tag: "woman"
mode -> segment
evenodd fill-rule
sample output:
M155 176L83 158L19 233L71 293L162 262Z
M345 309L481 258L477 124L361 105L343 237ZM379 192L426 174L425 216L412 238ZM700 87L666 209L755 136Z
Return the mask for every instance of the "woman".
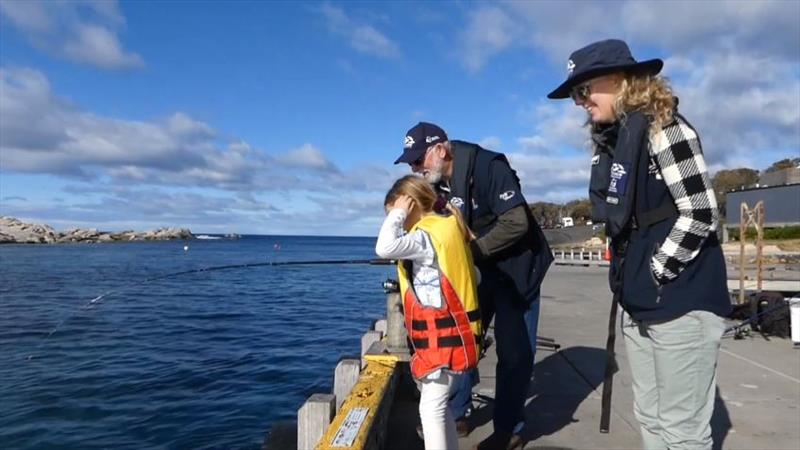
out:
M429 450L458 450L458 436L455 420L447 405L448 399L459 384L459 378L472 369L476 368L480 351L481 317L478 305L476 276L468 245L471 235L458 209L448 203L447 208L451 215L446 217L433 212L437 197L430 184L420 176L408 175L397 180L387 194L384 203L387 214L376 243L376 253L383 258L400 260L398 267L398 276L407 329L414 351L410 364L412 374L420 387L419 415L421 419L425 448Z
M594 220L604 222L614 250L609 281L624 311L622 331L633 378L634 410L646 449L712 448L710 423L715 399L715 372L720 340L724 329L723 318L730 310L724 259L717 237L718 211L698 135L686 119L677 112L678 102L666 80L658 75L664 63L659 59L637 62L623 40L605 40L574 51L568 63L568 79L547 96L553 99L570 98L587 112L594 145L590 191Z

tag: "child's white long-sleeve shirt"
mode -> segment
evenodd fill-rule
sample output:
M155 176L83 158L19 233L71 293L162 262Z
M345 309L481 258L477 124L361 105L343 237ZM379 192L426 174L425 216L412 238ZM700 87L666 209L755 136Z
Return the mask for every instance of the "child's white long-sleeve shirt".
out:
M412 283L416 294L421 304L428 307L440 308L442 304L441 289L439 275L439 268L435 253L429 235L420 229L407 234L403 227L407 215L404 209L396 208L389 211L381 227L376 244L376 254L382 258L391 259L408 260L412 261Z

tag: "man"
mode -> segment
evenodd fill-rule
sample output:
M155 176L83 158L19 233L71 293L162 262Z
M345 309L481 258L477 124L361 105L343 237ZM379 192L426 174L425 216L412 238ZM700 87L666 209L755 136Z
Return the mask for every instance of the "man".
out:
M431 123L421 122L407 132L403 154L394 163L409 163L413 172L420 174L429 182L453 205L460 209L468 225L477 237L469 244L474 260L482 275L478 293L485 330L494 317L497 362L496 371L496 390L493 421L494 432L478 445L478 449L507 449L519 423L524 422L524 406L533 368L536 334L538 326L540 284L553 258L545 237L531 214L521 190L519 180L504 155L486 150L469 142L449 140L443 129ZM471 386L466 386L468 399Z

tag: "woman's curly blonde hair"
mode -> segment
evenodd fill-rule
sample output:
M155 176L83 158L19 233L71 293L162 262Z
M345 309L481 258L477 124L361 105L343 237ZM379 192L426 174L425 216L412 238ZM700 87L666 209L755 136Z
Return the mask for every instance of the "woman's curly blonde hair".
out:
M675 97L667 79L661 76L626 73L621 75L620 84L620 89L614 101L614 110L618 120L623 122L627 113L638 110L644 113L651 121L650 131L654 134L672 121L676 105Z

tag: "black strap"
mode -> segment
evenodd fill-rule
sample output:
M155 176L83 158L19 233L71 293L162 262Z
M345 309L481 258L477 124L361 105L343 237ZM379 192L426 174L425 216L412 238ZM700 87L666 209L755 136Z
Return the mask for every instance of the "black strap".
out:
M438 347L459 347L463 345L463 342L460 336L446 336L442 337L437 338ZM429 348L429 341L426 337L425 339L412 339L413 345L415 349L425 349ZM475 339L476 344L480 344L481 340L481 336L476 334Z
M604 377L601 401L600 433L609 433L611 400L614 374L618 369L615 357L615 335L617 311L622 289L620 286L613 296L608 328L608 336L606 346L607 358Z
M446 318L435 319L435 323L436 329L454 328L456 325L454 317L444 317ZM412 330L419 331L427 330L427 322L423 320L412 320ZM479 308L471 311L467 312L468 322L474 322L480 320L481 316Z
M637 214L637 225L641 228L646 228L669 218L675 217L677 214L677 209L673 201L671 199L654 209Z

